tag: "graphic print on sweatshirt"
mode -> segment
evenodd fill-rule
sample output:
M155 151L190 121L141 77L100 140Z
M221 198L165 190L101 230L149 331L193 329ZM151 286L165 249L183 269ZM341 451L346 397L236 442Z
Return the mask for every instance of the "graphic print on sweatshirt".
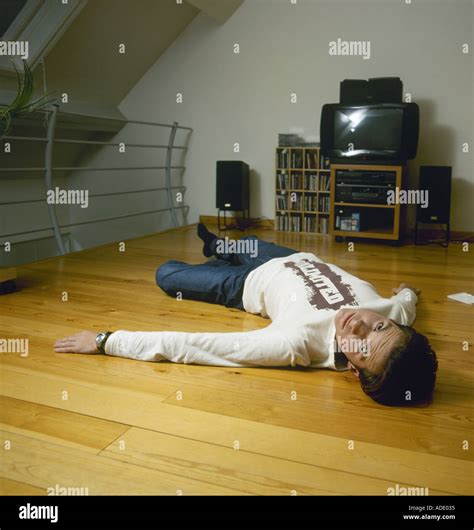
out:
M308 259L303 259L297 262L288 262L284 264L287 267L295 274L303 279L306 295L309 302L313 307L319 310L323 309L336 310L340 309L344 305L348 305L355 306L359 305L358 300L349 284L344 283L339 275L332 271L327 264Z

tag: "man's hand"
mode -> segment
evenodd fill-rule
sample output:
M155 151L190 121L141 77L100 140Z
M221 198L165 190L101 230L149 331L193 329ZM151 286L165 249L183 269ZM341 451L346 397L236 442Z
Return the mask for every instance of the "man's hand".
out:
M54 351L60 353L71 353L94 354L100 353L97 348L95 339L98 333L90 331L81 331L72 336L57 340L54 345Z
M405 288L408 288L411 289L417 296L422 293L421 292L420 290L410 285L402 282L398 288L393 288L392 291L395 295Z

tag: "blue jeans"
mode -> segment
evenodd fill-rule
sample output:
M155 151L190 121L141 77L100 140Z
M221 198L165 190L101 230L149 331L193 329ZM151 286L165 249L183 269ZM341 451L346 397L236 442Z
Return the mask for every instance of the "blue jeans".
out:
M213 259L201 264L188 264L180 261L170 260L161 265L156 271L156 283L167 294L174 297L181 293L182 298L218 304L243 310L242 297L245 279L251 271L273 258L288 256L299 251L264 241L254 236L241 237L240 240L256 240L257 255L253 257L251 252L225 254L217 252L215 244L211 246L217 259Z

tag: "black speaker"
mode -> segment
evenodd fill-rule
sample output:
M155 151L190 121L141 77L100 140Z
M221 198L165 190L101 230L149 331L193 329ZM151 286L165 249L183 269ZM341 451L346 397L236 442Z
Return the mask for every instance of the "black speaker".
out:
M367 80L346 79L340 82L340 103L349 105L366 104L368 100L368 84Z
M245 162L239 161L216 161L216 208L226 211L243 211L249 209L249 167Z
M382 77L378 78L369 78L368 83L368 101L371 103L401 103L403 96L403 84L400 78L396 77Z
M427 190L428 194L428 208L422 208L421 205L417 205L417 222L427 223L450 224L450 218L451 183L452 173L452 166L420 166L420 173L419 190Z

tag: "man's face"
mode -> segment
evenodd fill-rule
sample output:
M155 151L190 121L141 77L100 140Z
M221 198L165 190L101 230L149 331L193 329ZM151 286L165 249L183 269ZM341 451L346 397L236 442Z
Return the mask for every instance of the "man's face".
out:
M365 368L373 373L381 374L388 359L394 348L402 344L405 339L403 331L391 320L373 311L362 309L345 308L338 311L335 318L336 332L336 339L340 349L349 360L348 366L354 374L358 377L358 369Z

